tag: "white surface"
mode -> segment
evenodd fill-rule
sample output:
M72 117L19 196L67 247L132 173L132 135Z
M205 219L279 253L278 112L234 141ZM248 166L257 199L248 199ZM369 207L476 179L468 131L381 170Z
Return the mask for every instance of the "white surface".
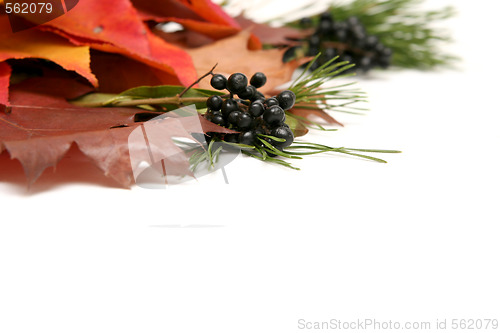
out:
M497 38L493 36L499 6L497 1L454 1L461 15L448 23L458 41L451 49L463 57L462 70L425 73L410 71L377 73L359 83L370 96L370 113L363 117L336 115L347 126L337 132L311 134L307 139L338 146L403 150L403 155L380 155L390 163L384 165L342 156L315 156L296 163L303 171L295 171L249 159L240 159L227 167L230 185L225 185L220 172L200 179L199 183L171 187L163 191L134 188L129 191L94 185L64 184L28 195L17 185L0 183L1 220L0 225L0 332L93 332L299 332L298 319L313 321L372 319L380 321L430 321L435 326L436 320L471 319L500 319L499 226L499 131ZM432 1L432 6L441 6L445 1Z

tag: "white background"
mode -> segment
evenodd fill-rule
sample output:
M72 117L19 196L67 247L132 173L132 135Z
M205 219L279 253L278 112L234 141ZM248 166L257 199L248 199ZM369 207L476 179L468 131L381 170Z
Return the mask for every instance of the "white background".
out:
M230 184L226 186L219 172L195 182L154 191L133 187L130 191L99 184L99 180L82 181L78 175L62 177L47 174L28 192L18 173L0 184L0 333L28 332L107 332L299 332L298 319L313 321L372 319L383 321L428 321L460 319L500 319L499 222L500 186L498 80L498 1L432 1L425 6L436 8L452 2L461 14L445 24L457 41L449 50L463 57L460 69L431 72L405 71L376 72L358 83L369 94L371 111L365 116L334 115L347 126L334 133L311 133L307 140L338 146L403 150L404 154L379 156L389 161L388 165L335 155L315 156L296 162L299 172L244 157L226 167Z

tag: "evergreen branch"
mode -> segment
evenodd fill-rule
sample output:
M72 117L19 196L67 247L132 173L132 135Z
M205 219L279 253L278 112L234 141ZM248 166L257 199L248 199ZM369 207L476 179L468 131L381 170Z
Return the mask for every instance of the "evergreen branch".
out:
M296 97L296 104L295 108L305 108L318 107L327 110L346 112L352 112L351 109L366 110L366 109L352 107L351 105L360 102L366 102L367 94L359 89L350 87L356 82L335 85L328 84L325 88L326 83L330 83L332 80L355 75L354 73L345 74L345 72L355 65L344 61L338 61L338 57L333 58L314 70L310 71L313 65L319 58L322 54L318 54L309 63L304 70L291 85L288 89L295 93ZM345 101L344 103L336 104L329 103L329 101Z
M452 7L446 7L439 10L433 10L425 11L417 9L423 0L353 0L347 3L333 0L329 10L336 20L342 21L352 16L358 17L363 24L369 34L377 36L381 43L393 51L392 65L400 67L424 69L430 69L440 66L448 66L453 64L458 58L452 55L442 52L438 47L440 43L451 43L451 37L441 30L433 27L435 23L453 17L456 13ZM298 22L293 22L289 25L298 27ZM313 23L317 22L319 18L313 18Z

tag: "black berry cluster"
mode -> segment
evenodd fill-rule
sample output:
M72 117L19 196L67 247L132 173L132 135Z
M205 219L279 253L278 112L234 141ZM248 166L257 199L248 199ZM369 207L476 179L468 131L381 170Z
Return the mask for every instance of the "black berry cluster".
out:
M295 94L288 90L283 91L274 97L267 98L257 89L263 86L267 80L266 75L258 71L251 78L249 83L247 77L241 73L235 73L227 78L220 74L214 74L211 79L211 86L218 90L228 89L229 94L225 96L214 95L207 99L207 111L205 115L206 119L214 123L239 132L234 134L225 134L220 138L227 142L238 143L249 145L261 145L258 134L267 135L286 140L282 142L263 137L262 138L281 151L293 143L294 137L293 132L285 122L286 118L285 111L291 109L295 102Z
M313 66L317 67L338 56L341 61L348 61L355 64L357 69L366 72L375 67L387 68L390 65L392 56L392 50L381 43L376 36L367 34L365 27L358 18L353 16L344 21L335 21L330 12L326 12L320 15L319 20L314 33L307 39L307 55L314 56L321 51L322 55ZM299 23L305 28L312 28L312 20L309 18L304 18Z

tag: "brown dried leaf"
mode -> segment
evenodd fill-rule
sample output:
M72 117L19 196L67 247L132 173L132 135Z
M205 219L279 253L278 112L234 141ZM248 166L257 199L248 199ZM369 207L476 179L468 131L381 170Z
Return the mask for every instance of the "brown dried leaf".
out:
M319 107L315 104L297 103L295 107L288 111L297 116L311 121L308 123L312 123L316 119L320 119L329 124L335 124L339 125L343 127L344 125L331 116L325 111Z
M239 14L235 19L243 29L250 28L253 34L258 37L263 44L267 44L275 46L288 46L297 45L299 40L304 38L310 34L310 31L302 29L302 30L284 26L282 27L272 27L266 24L257 23Z
M227 76L235 72L240 72L250 77L256 72L262 72L266 74L267 78L267 84L258 90L265 94L271 92L277 87L285 83L289 82L295 69L303 63L303 60L295 60L285 63L282 62L283 50L272 49L268 50L249 50L247 46L250 36L250 32L246 30L234 36L220 40L209 45L194 49L188 49L187 51L193 59L198 75L200 76L208 72L217 63L218 65L215 71ZM209 80L203 80L200 84L200 88L210 89Z

